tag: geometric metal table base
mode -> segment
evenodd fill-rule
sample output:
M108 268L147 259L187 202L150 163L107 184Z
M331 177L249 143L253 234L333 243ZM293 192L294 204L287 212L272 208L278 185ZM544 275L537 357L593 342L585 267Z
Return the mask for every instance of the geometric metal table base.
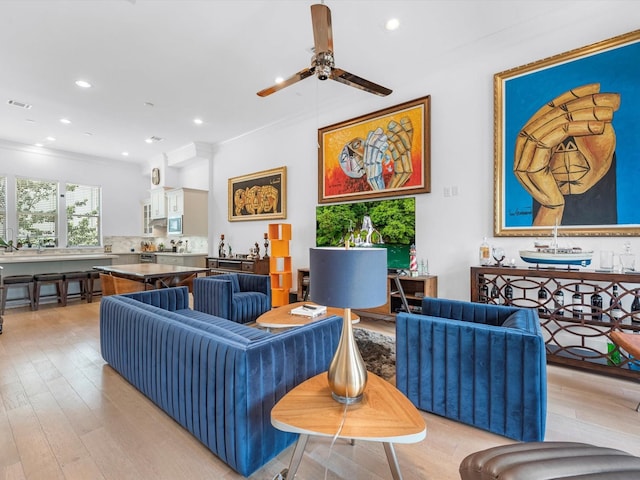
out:
M273 480L292 480L294 479L300 464L309 438L309 435L300 434L299 438L296 443L288 468L281 471ZM402 480L402 476L393 444L389 442L382 442L383 444L391 472L393 480Z

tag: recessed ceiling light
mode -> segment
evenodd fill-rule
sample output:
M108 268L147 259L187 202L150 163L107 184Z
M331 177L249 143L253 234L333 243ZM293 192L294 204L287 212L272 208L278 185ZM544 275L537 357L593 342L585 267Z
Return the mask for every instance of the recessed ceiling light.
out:
M65 118L61 118L60 121L61 123L66 124L67 124L67 125L72 123L69 119Z
M33 144L37 147L43 147L44 145L40 143Z
M85 80L79 80L75 81L75 83L78 87L85 88L91 88L92 86L93 85L89 82Z
M31 123L35 123L35 120L33 119L25 119L26 122Z
M275 78L275 83L278 84L282 83L284 80L284 78L279 76Z
M199 118L195 118L193 121L194 123L198 125L202 125L203 124L203 120Z
M7 104L22 108L27 109L31 109L33 105L22 102L14 100L8 100Z
M145 142L150 144L155 142L159 142L163 140L163 138L155 136L152 136L145 139Z
M90 132L84 132L84 135L87 136L91 136L94 135Z
M45 140L52 141L56 141L56 138L51 136L49 136L45 138L47 139Z
M123 153L122 151L122 156L128 156L129 154L129 152L124 151Z
M396 18L390 18L385 24L385 28L390 31L393 31L399 28L400 24L400 21Z

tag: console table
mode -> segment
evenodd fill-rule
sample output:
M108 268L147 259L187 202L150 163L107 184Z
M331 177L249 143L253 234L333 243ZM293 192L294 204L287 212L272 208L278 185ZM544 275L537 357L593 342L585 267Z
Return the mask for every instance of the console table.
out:
M609 338L612 330L640 333L640 311L634 313L631 306L635 297L640 295L640 273L614 273L583 269L504 267L485 267L471 267L471 301L485 303L504 304L537 309L546 342L547 359L549 363L561 364L618 376L640 379L640 362L635 362L627 353L616 348Z
M437 283L438 278L434 275L416 276L400 275L399 279L411 311L415 313L419 313L421 309L422 299L425 297L437 297L437 292L438 288ZM387 302L383 305L379 307L357 311L367 314L395 317L396 314L403 306L401 295L397 287L395 275L388 275L387 280ZM305 300L306 289L310 288L309 281L309 268L301 268L297 270L297 298L299 302Z
M250 259L219 257L206 257L206 264L212 275L230 273L230 272L243 273L247 273L263 275L269 275L269 259Z

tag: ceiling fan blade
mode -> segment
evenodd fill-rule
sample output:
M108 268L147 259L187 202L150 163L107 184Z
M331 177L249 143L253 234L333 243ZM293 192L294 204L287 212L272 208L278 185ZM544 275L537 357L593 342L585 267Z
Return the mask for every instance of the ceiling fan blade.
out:
M276 92L297 82L305 79L310 76L314 74L316 67L303 69L292 76L277 84L257 92L257 96L264 97Z
M330 78L344 84L381 96L386 96L393 92L391 90L350 73L338 68L333 68Z
M311 6L312 23L313 27L314 40L315 54L328 51L333 52L333 43L331 21L331 13L329 8L323 4L316 4Z

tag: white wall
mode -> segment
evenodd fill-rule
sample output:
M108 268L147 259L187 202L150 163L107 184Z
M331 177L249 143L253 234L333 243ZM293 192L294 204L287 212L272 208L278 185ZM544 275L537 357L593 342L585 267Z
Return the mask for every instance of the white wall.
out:
M20 176L39 179L102 186L103 226L103 236L140 235L142 231L142 217L141 208L142 202L148 195L149 182L147 169L142 170L140 165L79 155L2 141L0 145L0 175L11 177Z
M383 100L373 96L359 104L336 106L330 115L316 114L315 105L302 106L300 117L226 143L215 153L211 168L210 201L210 253L216 251L219 235L223 233L235 252L247 252L256 240L261 244L268 221L227 222L227 179L231 177L281 166L287 166L287 219L282 221L293 225L292 255L294 269L308 266L308 248L315 245L315 207L317 203L317 128L427 95L431 95L431 153L432 193L417 196L416 244L419 258L428 258L430 271L439 276L439 297L469 299L469 266L477 264L478 248L484 235L488 236L492 244L505 247L507 258L517 258L519 265L518 249L532 246L532 238L492 237L493 227L493 74L637 29L640 16L640 4L635 1L605 1L539 2L547 8L558 6L557 14L518 20L513 27L434 59L432 74L423 78L411 78L410 68L394 87L394 93ZM569 240L596 251L594 266L598 264L598 251L604 249L620 252L624 242L631 239L633 251L640 253L640 240L636 237L596 237ZM444 197L444 187L458 186L459 196ZM318 102L330 102L323 94L321 84L318 88ZM413 46L428 51L430 45Z

